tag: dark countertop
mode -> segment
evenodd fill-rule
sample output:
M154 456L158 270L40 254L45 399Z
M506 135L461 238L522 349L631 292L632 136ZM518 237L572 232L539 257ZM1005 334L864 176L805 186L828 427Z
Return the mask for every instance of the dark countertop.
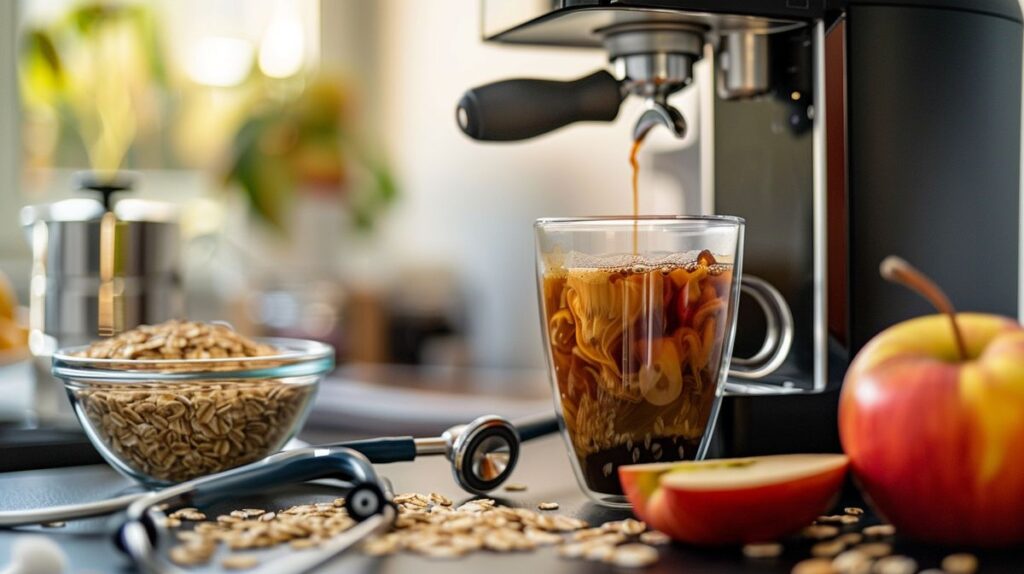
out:
M614 567L584 561L559 559L551 547L529 553L499 554L481 552L456 561L432 560L406 554L379 559L354 554L342 556L319 571L328 572L418 573L465 573L512 574L551 572L616 572ZM578 516L594 523L623 518L629 514L599 507L587 501L575 484L562 441L554 436L526 444L520 465L511 480L529 485L523 493L498 493L501 502L531 507L541 500L560 502L560 513ZM93 500L122 493L134 487L131 482L104 465L0 474L0 509L9 510ZM111 546L109 534L117 520L100 518L71 523L60 529L29 528L0 531L0 572L9 563L12 542L22 532L43 532L57 540L71 558L71 572L130 572L127 561ZM729 573L788 573L795 562L809 555L807 542L795 541L787 545L786 553L779 560L745 560L737 548L703 550L677 545L662 547L660 562L644 572ZM393 483L396 491L439 492L457 499L461 493L454 484L445 460L431 457L415 463L401 463L378 467ZM229 508L253 507L274 508L334 498L340 492L323 485L304 485L257 497L247 497L210 511L219 512ZM1019 551L982 554L982 572L1024 573L1024 548ZM922 568L935 567L949 549L936 549L899 543L896 550L915 556ZM859 502L852 487L840 506ZM215 568L202 568L194 572L216 572ZM272 552L273 556L290 551L284 548Z

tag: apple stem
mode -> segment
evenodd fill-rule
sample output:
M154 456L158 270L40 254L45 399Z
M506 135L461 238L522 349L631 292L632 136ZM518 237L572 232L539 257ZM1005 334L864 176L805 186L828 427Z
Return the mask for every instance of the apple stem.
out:
M880 275L888 281L901 284L928 300L938 311L947 315L950 320L961 360L966 361L968 357L962 334L957 321L955 309L944 291L928 277L902 258L895 256L888 256L880 263Z

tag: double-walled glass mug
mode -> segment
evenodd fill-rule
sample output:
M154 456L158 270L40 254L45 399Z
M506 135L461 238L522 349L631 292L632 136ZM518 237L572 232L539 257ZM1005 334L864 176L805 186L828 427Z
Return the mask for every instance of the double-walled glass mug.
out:
M782 296L766 282L750 277L741 279L744 220L720 215L673 217L542 219L536 222L539 290L543 336L549 362L555 407L581 489L600 504L626 505L618 477L619 465L701 459L707 450L727 375L751 380L774 370L786 359L792 338L792 317ZM730 371L730 359L736 324L736 310L741 289L763 308L769 323L767 337L761 351Z

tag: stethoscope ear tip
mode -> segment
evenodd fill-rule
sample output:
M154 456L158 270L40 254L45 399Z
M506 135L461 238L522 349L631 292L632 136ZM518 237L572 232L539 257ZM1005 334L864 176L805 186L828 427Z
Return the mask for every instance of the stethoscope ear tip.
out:
M391 503L377 484L367 482L354 485L345 496L345 508L349 516L358 522L362 521L370 517L381 513L385 506Z
M144 515L138 522L124 522L118 526L113 535L113 542L116 548L121 552L127 555L131 555L126 541L127 529L136 525L141 524L151 545L155 544L157 539L158 534L155 526L148 515Z

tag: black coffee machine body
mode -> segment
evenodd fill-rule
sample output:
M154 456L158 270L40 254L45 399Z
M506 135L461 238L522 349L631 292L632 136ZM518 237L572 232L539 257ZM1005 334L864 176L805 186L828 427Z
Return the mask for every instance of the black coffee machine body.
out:
M484 40L512 44L589 47L606 50L615 75L602 71L572 82L512 80L471 89L459 104L458 120L464 132L479 140L507 141L528 139L576 121L613 121L625 96L643 97L646 104L633 135L663 126L681 137L688 129L686 120L671 104L670 95L682 90L706 90L712 127L700 131L710 173L701 173L712 198L706 210L746 218L745 271L771 282L786 298L794 318L794 341L786 363L741 394L728 384L712 453L717 456L837 450L836 402L848 361L874 334L903 319L932 312L925 302L879 278L878 265L887 254L899 254L940 282L960 309L1018 316L1021 125L1022 17L1016 0L482 0ZM754 354L765 337L765 320L754 304L741 304L735 356ZM712 72L695 81L693 63L710 60Z

